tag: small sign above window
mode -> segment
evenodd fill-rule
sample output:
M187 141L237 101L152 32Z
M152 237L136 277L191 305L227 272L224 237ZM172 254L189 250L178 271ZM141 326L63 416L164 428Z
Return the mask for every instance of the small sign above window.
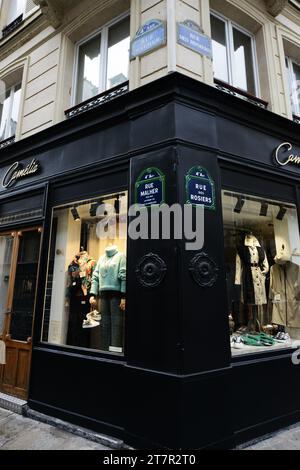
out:
M202 32L200 27L194 22L190 20L187 20L182 23L178 23L177 28L177 43L199 54L207 57L212 58L212 43L210 38Z
M139 56L142 56L166 44L167 40L166 29L166 24L160 20L153 19L148 21L139 29L131 43L130 58L131 60Z

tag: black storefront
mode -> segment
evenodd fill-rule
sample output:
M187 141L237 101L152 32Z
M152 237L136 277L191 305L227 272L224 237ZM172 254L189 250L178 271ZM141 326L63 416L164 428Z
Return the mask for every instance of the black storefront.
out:
M175 73L157 81L74 117L34 136L1 150L1 179L15 162L20 162L18 170L31 164L32 173L20 177L1 188L0 201L1 233L38 226L41 237L28 404L33 409L101 432L120 437L131 445L146 448L183 448L230 447L299 419L299 368L293 364L291 343L281 343L280 347L245 348L242 354L237 348L231 355L228 315L232 313L238 327L236 289L228 285L232 255L228 237L236 237L234 230L241 225L244 204L249 204L245 225L255 227L267 242L270 257L275 254L271 234L275 230L273 222L263 223L257 215L257 207L275 215L281 209L281 222L290 210L291 216L285 226L297 246L295 223L299 218L299 167L296 161L280 166L273 154L280 144L290 142L294 147L288 154L300 153L299 125L240 99ZM124 348L101 351L92 346L66 344L67 330L54 315L58 310L57 298L53 298L55 274L54 257L65 254L54 243L53 209L68 214L74 208L83 213L82 201L88 206L108 197L113 201L128 194L128 204L136 203L136 182L147 168L157 168L164 177L164 199L167 204L186 204L187 176L194 167L206 169L214 186L214 209L205 209L205 242L202 251L186 251L185 240L127 240L127 280ZM282 164L287 160L286 145L277 155ZM78 250L86 249L82 230ZM293 256L299 255L293 245ZM49 334L50 318L54 320ZM65 223L58 217L58 225ZM54 306L51 317L51 300Z

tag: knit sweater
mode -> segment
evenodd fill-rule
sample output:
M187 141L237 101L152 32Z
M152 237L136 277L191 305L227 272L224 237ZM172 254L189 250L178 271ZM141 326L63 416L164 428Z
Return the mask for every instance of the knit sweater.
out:
M119 252L117 246L106 248L105 255L101 256L93 273L92 282L90 293L92 295L98 295L105 291L114 291L124 293L126 292L126 256L122 253Z

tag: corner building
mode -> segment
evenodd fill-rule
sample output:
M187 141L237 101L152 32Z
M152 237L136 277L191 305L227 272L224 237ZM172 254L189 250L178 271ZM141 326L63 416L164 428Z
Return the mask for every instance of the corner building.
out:
M31 409L116 437L137 448L186 449L229 448L299 420L299 375L297 363L300 334L299 138L300 10L299 1L137 0L119 1L1 0L0 79L0 392L26 400ZM204 247L200 250L186 250L186 240L136 239L128 237L128 207L137 204L149 208L161 203L204 206Z

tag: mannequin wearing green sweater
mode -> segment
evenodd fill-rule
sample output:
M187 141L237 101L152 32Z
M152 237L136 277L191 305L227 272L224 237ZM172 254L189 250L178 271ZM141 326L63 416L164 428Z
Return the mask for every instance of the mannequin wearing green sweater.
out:
M100 298L100 309L102 317L101 328L101 349L106 350L113 348L122 349L123 343L124 316L125 306L126 280L126 256L119 251L118 247L114 245L106 248L105 253L99 260L93 273L91 289L90 290L90 302L93 307L97 302L96 297Z

